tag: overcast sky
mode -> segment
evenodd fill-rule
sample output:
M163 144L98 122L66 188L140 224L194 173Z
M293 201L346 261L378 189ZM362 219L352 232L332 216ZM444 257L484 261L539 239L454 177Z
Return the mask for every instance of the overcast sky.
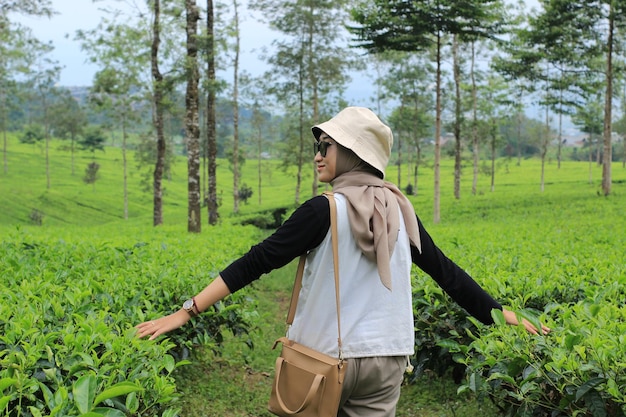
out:
M88 57L80 48L80 43L73 38L78 30L87 30L95 28L99 23L102 17L107 15L102 9L110 6L124 10L130 10L129 6L123 6L133 1L100 0L95 3L91 0L52 0L52 5L57 14L51 18L14 16L18 21L31 28L38 39L45 42L52 41L55 47L53 54L54 58L65 66L60 79L60 84L65 86L90 85L97 67L86 62ZM262 25L249 17L245 11L241 14L245 20L242 25L242 52L247 63L251 66L255 66L258 54L256 50L266 42L271 42L271 32ZM254 68L243 68L250 72L254 72ZM141 6L145 10L142 0L138 0Z
M88 63L86 54L81 50L79 41L74 40L76 31L94 29L106 14L101 9L108 6L119 8L135 2L145 7L144 0L100 0L95 3L91 0L52 0L52 5L57 14L50 18L13 16L13 18L32 29L35 36L43 42L51 41L55 48L51 56L63 66L59 82L63 86L88 86L92 84L94 74L99 69L95 65ZM242 34L241 39L241 53L240 68L254 76L261 74L268 68L259 58L261 48L265 45L270 45L275 37L274 33L252 16L250 12L244 9L240 13ZM348 87L345 95L350 105L360 105L374 108L373 98L374 94L373 80L362 74L353 74L353 81ZM537 0L526 0L526 7L537 7ZM224 76L230 78L230 74Z
M114 5L118 8L123 7L123 2L112 0L101 0L94 4L91 0L52 0L53 9L59 13L50 18L13 16L14 19L31 28L38 39L44 42L51 41L55 48L51 56L63 66L59 82L63 86L88 86L92 84L93 78L98 67L87 62L87 55L81 50L79 41L74 40L76 31L93 29L97 26L101 18L107 14L100 9L108 5ZM268 68L259 58L261 48L265 45L269 45L275 37L274 33L252 16L249 11L243 10L240 14L242 31L240 68L255 76L261 74ZM371 87L372 82L362 75L358 75L348 89L346 95L352 104L366 106L370 104L370 98L373 94ZM133 0L129 0L125 2L130 4ZM143 4L141 0L137 2Z

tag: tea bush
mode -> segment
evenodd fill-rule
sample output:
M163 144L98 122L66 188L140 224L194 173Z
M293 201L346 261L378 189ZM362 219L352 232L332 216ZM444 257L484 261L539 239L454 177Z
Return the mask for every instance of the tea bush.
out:
M414 278L414 302L416 321L416 379L425 368L443 373L453 368L459 373L465 367L465 378L459 392L471 391L494 402L506 416L573 416L616 417L626 415L626 311L623 301L626 297L626 233L626 220L623 214L625 196L621 187L611 199L600 199L585 190L583 184L559 193L532 198L509 194L517 200L505 212L496 207L482 213L477 200L474 213L468 212L442 226L430 226L431 232L452 258L469 271L496 299L538 325L540 320L548 324L553 330L548 336L531 336L521 329L504 326L484 326L471 318L457 306L428 278L416 271ZM503 325L503 316L493 313L497 322ZM563 198L568 194L577 194L575 198Z
M96 191L71 173L71 157L58 146L51 146L52 187L48 190L40 151L9 137L8 172L0 180L0 195L5 196L0 213L0 408L7 416L173 416L179 414L174 371L184 373L191 349L201 344L218 353L224 332L238 333L249 346L248 330L260 321L254 302L242 291L178 331L152 342L135 339L133 325L178 309L183 300L196 293L230 261L243 253L265 233L240 223L248 221L272 228L293 207L294 175L281 173L278 161L270 161L264 178L263 205L243 204L237 217L226 209L232 206L232 175L224 162L220 174L220 224L196 236L185 233L187 184L184 161L173 166L164 200L165 219L171 226L151 227L152 196L141 192L138 179L131 173L129 184L129 219L122 219L120 149L112 148L98 157L101 175ZM453 368L463 384L458 390L489 398L508 416L572 416L617 417L626 415L626 368L625 362L626 234L626 171L615 163L613 193L605 198L597 191L601 168L584 163L547 164L545 192L539 190L540 162L526 159L520 167L505 159L499 161L494 192L490 192L490 177L479 176L477 195L470 195L471 175L462 176L462 200L452 199L452 160L442 160L441 224L432 224L432 169L423 168L409 198L437 244L499 301L537 323L539 319L554 329L548 336L530 336L518 327L480 325L450 300L433 281L417 270L413 273L416 344L414 383L427 368L445 374ZM77 155L77 166L92 161L92 155ZM254 178L253 167L244 168L244 178ZM236 382L223 381L233 389L240 389Z
M257 237L254 229L241 227L237 234L240 244L229 238L231 244L223 246L224 240L212 239L199 248L199 237L190 236L186 241L168 236L152 236L152 244L142 241L132 244L127 240L108 241L94 235L74 234L71 242L40 235L36 237L18 230L0 243L0 410L11 416L71 415L142 416L177 416L175 381L171 373L178 367L187 364L190 349L199 344L218 350L225 330L245 336L255 307L242 293L230 298L179 331L154 342L137 340L133 326L137 323L178 309L184 299L199 291L216 272L212 262L224 263ZM200 250L215 250L210 260L196 256Z

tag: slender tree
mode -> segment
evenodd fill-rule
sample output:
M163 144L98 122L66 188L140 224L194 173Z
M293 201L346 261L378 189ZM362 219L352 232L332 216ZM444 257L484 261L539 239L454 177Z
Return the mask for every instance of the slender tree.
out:
M150 54L151 69L153 84L153 123L156 134L156 157L155 166L153 174L153 225L157 226L163 223L163 187L162 182L165 164L166 148L166 144L164 130L164 78L159 67L159 50L161 42L161 4L160 0L153 0L152 6L153 12L152 35L152 40Z
M495 73L487 77L484 84L478 87L481 99L478 104L482 118L486 128L486 132L489 139L490 160L491 164L490 170L491 178L490 188L492 192L495 191L495 174L496 168L497 148L501 139L500 126L505 114L509 114L511 107L515 104L510 98L510 93L507 83Z
M87 115L84 109L72 95L68 90L63 90L58 100L54 103L50 110L51 125L54 136L70 140L69 150L71 157L71 174L75 175L75 147L77 139L82 133L87 125Z
M470 68L471 90L472 113L471 124L472 156L473 154L473 172L472 191L472 195L476 195L477 191L479 155L479 143L477 111L477 89L475 63L476 55L475 48L476 42L471 42L471 61Z
M208 222L211 226L217 224L218 219L217 180L216 176L217 170L217 149L216 126L216 92L217 88L216 75L216 66L215 57L216 53L215 38L215 17L214 4L213 0L207 0L206 13L206 45L205 49L206 57L206 79L207 87L206 134L207 136L206 143L208 158L207 169L208 185L207 200Z
M50 117L49 113L50 107L50 102L57 96L57 90L55 86L58 81L61 68L57 62L48 56L54 49L52 45L36 42L31 45L33 49L32 55L35 56L31 82L37 93L41 110L41 123L44 128L45 142L45 160L46 184L47 190L51 188L50 158L49 151L51 137L50 126Z
M233 117L233 170L233 195L234 205L233 209L234 213L238 213L239 209L239 185L241 173L239 163L239 70L240 48L240 26L237 0L232 0L233 10L233 35L234 39L233 48L233 84L232 95Z
M608 23L607 38L603 49L606 51L605 92L604 124L603 135L602 187L605 196L611 194L612 176L612 113L613 85L615 74L613 69L614 53L616 42L616 32L626 29L626 5L624 1L616 0L603 0L600 5L606 7L607 11L606 19Z
M322 114L328 115L336 112L343 90L348 79L347 70L355 67L356 63L352 52L347 50L340 43L346 35L341 25L336 23L345 21L346 15L345 6L346 0L333 1L329 0L256 0L252 2L253 8L261 12L272 28L283 35L273 43L274 51L268 55L268 62L272 68L266 75L266 79L274 87L269 91L287 111L295 111L297 115L297 125L291 124L293 131L286 136L291 143L286 147L290 150L284 153L283 158L285 167L296 166L296 179L295 202L299 202L305 161L312 161L307 152L311 149L305 142L310 140L310 126L318 122ZM317 195L317 179L314 172L312 187L312 193ZM307 165L313 171L313 164Z
M612 132L613 83L616 75L613 68L616 41L615 34L626 29L626 5L623 1L613 0L576 1L554 0L541 0L545 10L531 21L532 34L531 39L535 44L541 45L542 57L559 69L575 67L579 69L577 79L563 83L569 87L575 87L581 91L577 94L584 99L592 93L590 88L585 88L589 73L595 72L599 56L603 56L604 111L603 147L602 158L602 193L607 196L611 192ZM555 76L552 80L559 80Z
M255 154L257 165L257 190L258 204L262 204L262 189L264 169L264 161L268 156L269 152L266 151L266 146L269 138L273 137L275 133L271 122L270 124L271 117L267 110L271 104L267 98L265 80L261 77L253 77L247 73L243 73L241 79L242 95L245 105L252 110L249 131L247 136L256 150Z
M266 118L258 101L255 101L252 107L252 120L251 120L253 131L253 138L256 144L257 154L257 190L258 204L262 205L262 189L263 167L262 163L264 158L263 151L264 138L266 130Z
M7 158L8 146L7 134L8 126L8 115L13 101L10 97L17 97L17 89L15 77L20 75L24 75L28 70L27 57L27 52L30 48L27 47L32 35L29 29L8 21L7 17L0 14L0 127L3 137L3 160L4 174L8 173L8 162Z
M523 141L522 126L525 119L523 112L525 105L524 100L531 96L536 88L536 82L540 75L539 67L540 55L535 43L531 41L528 26L528 16L525 10L525 3L520 0L509 12L509 20L513 24L508 42L498 42L498 49L491 62L491 68L501 75L512 88L515 99L517 130L516 128L517 146L517 165L521 167ZM474 181L476 184L478 168L476 163Z
M130 130L142 119L137 104L146 104L145 92L148 88L145 81L150 53L145 30L136 24L123 22L116 16L112 18L104 18L95 30L87 31L78 31L78 37L81 41L81 46L91 58L93 62L98 63L102 68L96 73L91 92L91 102L111 115L116 127L120 129L122 133L123 212L124 219L128 219L128 169L127 147Z
M199 17L199 10L195 0L185 0L186 24L186 49L187 53L186 68L186 78L187 82L185 100L185 127L188 161L188 231L194 233L201 233L200 177L199 172L200 161L199 132L199 97L198 93L199 73L197 55L198 51L197 36L197 28Z
M604 125L603 116L604 105L602 101L602 96L599 92L589 97L591 98L582 106L580 106L572 118L573 123L583 132L587 134L587 138L585 143L588 153L589 184L592 184L593 176L593 163L594 143L597 143L596 147L599 148L600 140L602 138Z
M454 195L456 199L460 199L460 187L462 163L462 146L461 127L463 123L463 113L461 91L461 69L462 63L459 54L459 37L457 34L453 34L452 48L453 62L453 74L455 95L454 106L454 118L453 129L455 141L454 150L455 148L454 181Z
M434 70L427 57L423 54L404 52L389 51L389 52L377 55L379 63L386 63L387 68L375 82L379 87L379 97L399 102L402 109L395 109L389 119L397 134L407 138L405 142L407 150L414 150L415 154L408 153L407 160L410 164L413 160L415 164L413 171L413 191L417 192L417 172L422 159L422 141L429 136L432 129L431 117L433 108L432 99L430 88L433 82ZM400 176L400 167L403 161L400 155L398 161L398 168Z
M52 6L51 0L0 0L0 127L3 137L3 165L4 173L8 173L7 148L8 144L7 135L7 114L9 107L9 97L15 97L15 78L22 76L29 72L29 68L33 60L33 54L37 55L40 50L41 43L34 38L30 29L9 19L9 14L18 14L32 16L50 17L56 13ZM49 166L45 170L49 173ZM49 188L49 176L47 182Z
M415 51L435 50L436 74L436 99L434 169L434 223L440 222L440 175L442 84L442 52L447 34L471 37L481 37L492 36L500 26L497 19L486 18L494 11L500 9L501 1L477 0L466 2L461 2L450 0L438 0L418 2L409 2L398 0L375 0L373 1L360 1L352 11L352 18L358 25L349 29L356 37L356 45L364 48L373 53L379 53L386 50Z

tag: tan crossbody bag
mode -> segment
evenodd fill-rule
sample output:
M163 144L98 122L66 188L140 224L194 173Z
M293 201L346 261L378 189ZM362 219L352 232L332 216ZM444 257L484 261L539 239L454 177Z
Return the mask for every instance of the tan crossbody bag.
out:
M332 192L324 192L329 201L331 221L331 237L333 252L338 334L338 358L326 355L301 345L285 337L279 338L274 344L274 349L280 342L282 346L281 354L276 361L275 374L268 408L271 413L284 417L292 416L303 417L336 417L341 397L342 386L347 366L343 357L341 336L337 228L336 203ZM300 259L295 280L287 321L288 326L293 323L300 290L302 286L302 277L306 258L304 254Z

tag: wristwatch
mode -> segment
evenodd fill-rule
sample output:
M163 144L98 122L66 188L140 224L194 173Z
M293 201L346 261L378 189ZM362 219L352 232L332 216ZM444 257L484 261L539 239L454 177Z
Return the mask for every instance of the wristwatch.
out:
M183 309L192 317L198 316L198 312L197 307L195 303L195 299L193 297L190 299L186 300L183 304Z

